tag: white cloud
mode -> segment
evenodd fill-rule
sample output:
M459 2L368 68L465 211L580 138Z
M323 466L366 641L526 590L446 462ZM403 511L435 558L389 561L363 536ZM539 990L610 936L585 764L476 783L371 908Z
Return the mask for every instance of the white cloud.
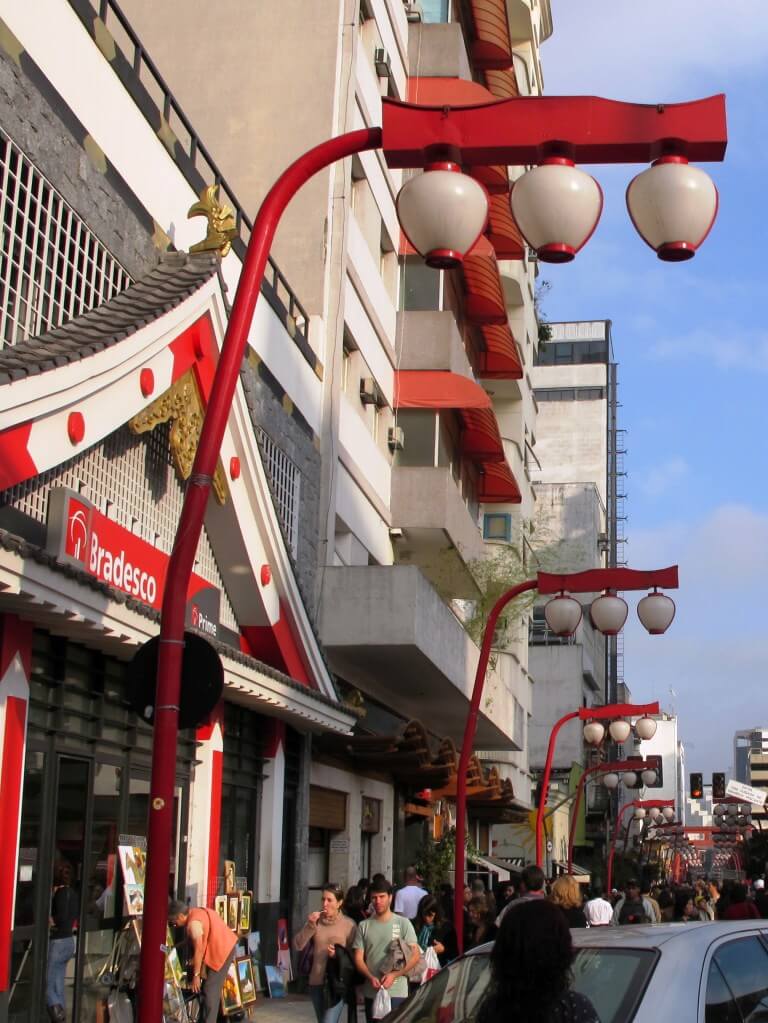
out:
M657 498L665 494L685 477L690 469L683 457L675 456L667 459L658 465L654 466L640 478L640 487L647 496Z
M669 522L651 530L631 531L628 555L631 567L654 568L680 564L680 589L672 593L677 605L676 619L664 637L649 637L631 617L625 633L625 675L634 699L641 701L658 699L664 708L670 705L669 687L674 688L681 735L696 744L689 754L689 770L728 770L731 758L733 731L756 724L768 725L768 704L765 698L765 684L768 677L768 645L765 641L762 612L765 602L765 580L768 575L768 515L746 505L726 504L697 519Z
M642 0L552 0L554 33L543 50L546 91L551 95L562 93L594 93L632 101L649 101L649 96L675 102L691 98L686 92L692 79L709 91L702 94L718 91L718 80L732 71L745 72L768 61L768 5L762 0Z
M673 336L658 336L647 349L648 357L665 362L693 359L722 370L750 371L760 373L768 373L768 331L738 326L737 334L732 334L734 326L724 325L721 329L701 328Z

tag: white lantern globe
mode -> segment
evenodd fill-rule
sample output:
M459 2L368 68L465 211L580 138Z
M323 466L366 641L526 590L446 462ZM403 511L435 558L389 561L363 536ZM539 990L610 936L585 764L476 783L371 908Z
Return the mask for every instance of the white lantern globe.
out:
M619 775L614 772L606 773L602 778L602 784L607 788L612 790L617 788L619 783Z
M646 715L637 720L634 727L637 737L642 740L650 740L655 734L657 730L657 721Z
M489 204L487 192L479 182L461 172L457 164L445 162L430 165L424 172L409 179L401 188L396 201L397 216L407 240L425 260L428 265L437 269L450 269L459 266L467 252L471 250L484 230L487 221Z
M640 621L650 635L661 635L666 631L674 619L676 608L675 602L667 595L656 590L641 599L637 606L637 613Z
M627 788L631 788L637 786L637 773L630 771L622 773L622 781L623 785Z
M600 744L604 738L605 732L604 726L598 721L588 721L583 728L583 733L584 739L589 745L596 746Z
M564 591L548 601L544 608L545 619L550 630L558 637L571 636L577 629L582 617L582 608L580 602Z
M633 817L638 820L643 820L646 816L646 812L645 808L641 807L636 807L633 814Z
M724 815L726 812L726 806L721 803L714 805L714 814L720 816Z
M624 743L629 736L631 731L631 726L629 722L624 719L618 719L610 722L608 729L612 739L618 743Z
M630 217L636 229L646 243L655 250L659 258L665 261L682 261L692 258L709 233L716 217L718 206L718 192L712 180L702 169L688 165L686 157L669 155L661 158L631 181L626 191L626 201Z
M595 628L604 635L611 636L617 635L625 623L628 613L628 604L614 593L607 592L592 602L590 609L591 620Z
M675 816L675 811L673 807L662 807L662 815L666 821L671 821Z
M530 170L514 182L510 199L513 216L525 240L537 253L542 262L561 263L570 262L593 234L602 212L603 200L602 190L594 178L574 166L573 161L564 157L548 157L541 165Z
M657 771L650 769L646 769L641 772L641 778L644 786L651 786L655 784L657 780Z

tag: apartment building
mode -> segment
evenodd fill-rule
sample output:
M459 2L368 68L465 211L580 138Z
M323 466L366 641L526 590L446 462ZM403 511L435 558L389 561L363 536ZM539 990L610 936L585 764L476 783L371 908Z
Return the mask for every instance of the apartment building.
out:
M752 784L750 780L750 758L753 754L768 755L768 729L754 727L749 729L741 730L734 733L733 746L733 759L732 776L735 780L748 784Z
M481 168L477 174L491 194L490 228L459 271L432 271L408 248L399 229L394 203L405 172L388 169L381 153L370 151L315 175L291 204L277 233L273 255L300 292L322 381L320 400L309 419L320 424L316 440L321 459L316 578L311 600L319 637L343 691L363 714L352 738L314 743L311 778L310 845L315 885L327 874L348 882L373 869L401 871L430 831L434 836L450 825L456 748L460 743L479 649L465 627L478 593L477 564L486 557L485 539L523 561L521 525L532 520L535 498L530 472L537 416L529 379L539 341L532 294L536 270L509 214L507 191L521 168ZM437 0L424 4L387 0L349 0L323 5L309 18L305 2L253 6L130 0L124 8L245 207L253 211L278 173L308 147L341 132L380 124L384 98L430 104L469 104L542 91L539 46L552 31L549 3L536 0ZM495 822L521 813L530 801L526 728L532 711L525 622L510 622L488 678L475 746L484 751L475 768L488 785L487 799L474 801L474 839L487 851ZM359 826L361 777L382 769L392 777L394 808L375 812L394 844L392 861L380 859ZM420 748L415 767L402 759L403 742ZM215 39L215 55L201 56L200 39ZM331 799L338 808L330 827L322 808Z

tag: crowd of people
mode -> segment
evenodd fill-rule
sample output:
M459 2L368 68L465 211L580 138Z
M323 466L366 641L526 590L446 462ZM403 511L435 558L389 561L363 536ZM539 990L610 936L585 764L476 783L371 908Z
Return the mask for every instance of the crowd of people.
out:
M655 884L630 878L620 890L605 893L597 883L587 890L568 874L547 882L541 869L530 864L516 881L491 890L479 878L464 887L464 950L495 940L491 956L492 980L478 1023L499 1023L514 1007L521 1019L555 1023L592 1023L597 1017L589 1001L569 989L568 980L572 957L571 928L759 918L768 918L768 897L762 877L749 885L698 879L688 884ZM306 975L318 1023L340 1023L345 1007L351 1007L361 991L367 1020L379 1018L377 993L387 992L386 1004L394 1009L415 991L432 961L437 969L451 962L458 954L452 889L446 885L436 892L426 892L414 867L409 867L397 892L383 875L361 880L346 892L329 883L322 892L322 911L310 913L303 928L295 935L294 946L301 955L300 971ZM542 990L547 992L546 1005L542 1001Z

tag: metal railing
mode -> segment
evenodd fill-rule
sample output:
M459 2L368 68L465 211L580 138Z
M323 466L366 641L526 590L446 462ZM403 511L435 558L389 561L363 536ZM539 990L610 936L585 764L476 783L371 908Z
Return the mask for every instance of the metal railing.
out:
M128 89L138 106L153 128L158 130L147 115L148 105L155 108L173 134L176 163L192 187L199 192L205 185L216 184L220 190L220 201L232 207L236 221L237 235L232 244L239 257L243 259L252 228L252 221L246 214L242 205L147 52L116 0L68 0L71 6L92 36L94 32L93 15L97 15L112 36L119 56L111 61L112 68L121 79L133 77L132 88ZM314 362L308 338L309 316L274 261L270 257L261 287L262 293L283 322L287 330L304 355ZM166 148L171 151L166 138Z

